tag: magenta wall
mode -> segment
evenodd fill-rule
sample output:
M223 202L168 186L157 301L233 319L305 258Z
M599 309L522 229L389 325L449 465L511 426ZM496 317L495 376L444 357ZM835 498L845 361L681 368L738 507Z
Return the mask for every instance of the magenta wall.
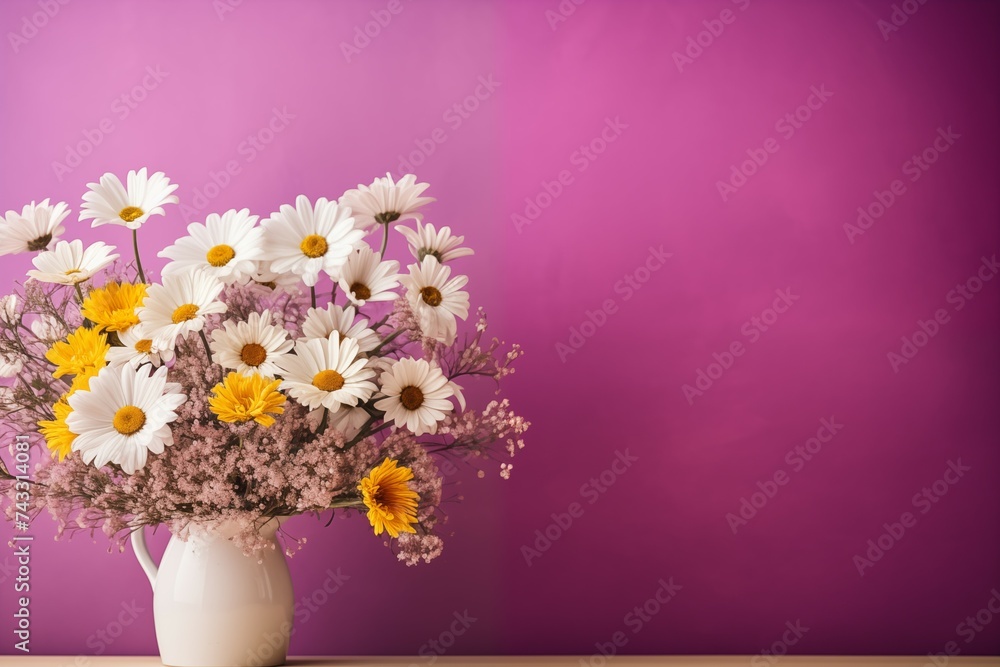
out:
M448 479L467 502L450 507L445 555L429 567L405 568L360 521L289 523L309 544L291 563L298 594L311 596L337 568L350 578L324 604L302 607L292 650L301 654L430 654L429 640L441 638L453 653L592 653L599 642L632 653L759 653L786 639L797 653L1000 653L1000 555L1000 453L997 449L1000 287L990 263L1000 251L998 228L998 6L991 2L903 1L894 19L892 2L693 1L689 2L264 1L74 2L19 0L0 3L0 208L50 196L77 207L88 180L144 165L169 173L185 206L145 229L163 245L205 213L246 206L262 216L298 195L332 196L412 159L437 198L426 219L458 227L479 254L469 267L474 302L487 308L500 335L523 343L528 355L507 388L534 425L509 482L459 473ZM51 543L52 523L38 519L32 580L33 650L40 653L155 652L150 592L131 554L107 555L103 539ZM0 555L2 652L11 652L12 558ZM102 126L100 142L68 173L52 164ZM344 54L373 12L392 18L364 48ZM126 246L125 230L74 225L70 234ZM30 262L20 255L0 265L3 286L23 275ZM476 620L457 638L441 634L465 611ZM240 171L221 189L208 185L230 162ZM272 123L277 132L256 149L247 140ZM856 229L860 206L877 215ZM868 540L889 547L876 563ZM135 600L137 619L120 612Z

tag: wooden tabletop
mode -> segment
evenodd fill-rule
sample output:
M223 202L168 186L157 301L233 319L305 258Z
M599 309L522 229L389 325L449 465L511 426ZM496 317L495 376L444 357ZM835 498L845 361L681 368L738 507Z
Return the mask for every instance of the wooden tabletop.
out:
M0 667L76 667L81 664L90 667L156 667L162 664L158 657L96 657L66 656L0 656ZM500 657L474 657L453 656L438 658L434 664L448 666L497 667L576 667L603 664L600 656L587 656L535 657L508 656ZM863 656L785 656L775 663L775 667L834 667L850 665L870 665L874 667L922 667L935 664L926 656L877 657ZM651 657L619 656L606 663L612 667L747 667L756 663L750 662L754 656L681 656ZM429 664L426 657L397 656L393 657L324 657L293 658L286 664L292 667L391 667ZM953 657L948 660L947 667L1000 667L1000 657ZM938 663L944 667L944 658Z

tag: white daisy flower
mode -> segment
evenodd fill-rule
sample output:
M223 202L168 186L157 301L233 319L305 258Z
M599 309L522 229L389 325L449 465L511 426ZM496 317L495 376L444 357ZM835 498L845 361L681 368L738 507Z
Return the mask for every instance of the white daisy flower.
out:
M278 273L271 270L271 262L264 260L257 262L256 271L248 278L252 281L275 292L297 295L301 293L302 277L294 273Z
M323 423L323 417L329 412L326 408L321 407L308 411L303 421L308 428L312 433L316 433L321 427L326 427Z
M0 317L5 322L12 324L16 323L18 316L17 310L18 306L18 298L16 294L8 294L0 298Z
M343 433L346 441L354 438L369 419L369 415L362 407L354 407L352 408L342 407L339 411L330 413L329 426L334 429Z
M163 268L162 275L171 275L197 269L204 269L210 274L227 284L241 280L256 273L258 260L263 253L263 229L255 225L259 217L250 214L249 209L227 211L221 216L214 214L208 215L204 223L192 223L187 227L188 235L177 240L175 244L162 250L157 256L173 260Z
M177 419L176 409L186 401L186 395L180 393L180 385L166 381L167 369L163 366L150 375L147 368L134 369L127 365L120 368L105 367L89 382L89 390L78 390L68 400L72 411L67 419L68 429L77 435L72 444L73 451L79 451L84 462L99 468L111 463L121 466L125 474L133 474L146 464L148 451L160 455L165 447L174 444L169 424Z
M31 322L30 328L33 334L40 340L44 342L49 343L66 338L69 332L61 321L50 315L42 314L38 318Z
M67 206L63 201L51 207L48 198L37 204L33 201L22 208L21 212L7 211L4 217L0 219L0 256L28 252L37 252L46 250L66 230L60 223L70 214Z
M411 219L422 220L422 214L416 213L417 209L436 200L430 197L420 197L421 193L430 186L426 183L416 183L416 177L412 174L405 174L397 184L388 172L385 178L376 178L373 183L367 186L359 184L357 189L349 190L342 195L339 201L341 205L349 207L354 217L357 227L369 232L382 224L386 225L402 220Z
M340 339L339 333L333 332L328 339L301 339L295 343L295 354L286 356L280 360L279 365L284 380L280 388L286 391L300 403L312 409L322 406L334 411L340 409L341 404L352 407L369 399L377 387L370 379L375 376L374 371L367 367L367 360L360 356L357 342L349 338Z
M111 253L116 247L97 242L84 249L82 240L77 239L70 242L62 241L58 242L53 250L43 252L33 258L33 264L37 269L28 271L29 276L41 282L73 285L87 281L99 271L114 262L120 255Z
M202 270L177 275L165 276L161 284L154 284L149 287L142 307L138 309L138 316L148 338L158 339L162 347L172 347L178 338L186 338L189 333L203 329L206 315L226 312L227 306L218 299L225 285Z
M422 330L426 336L443 342L447 345L453 344L457 331L456 316L464 320L468 317L469 294L461 290L468 282L467 276L457 276L450 278L450 267L443 265L433 256L427 254L420 264L413 264L408 267L410 274L401 278L402 283L407 287L407 298L414 313L418 316Z
M396 260L381 261L381 256L365 244L357 251L351 254L340 274L339 285L351 302L360 307L371 301L394 301L398 296L393 290L399 286L398 278L399 264Z
M15 355L10 355L0 352L0 378L11 378L17 376L23 368L23 361Z
M170 203L175 204L179 202L178 196L171 194L179 187L171 183L162 171L147 177L147 169L143 168L137 171L128 171L126 188L115 174L107 173L102 176L99 183L88 183L89 191L84 194L79 220L93 219L92 227L108 224L122 225L136 231L153 215L165 215L163 205Z
M363 317L355 321L357 317L354 306L342 307L331 303L326 309L309 308L303 326L302 331L304 338L317 338L326 339L335 331L339 333L341 338L351 338L357 342L360 352L365 353L377 348L381 340L376 332L368 327L369 320Z
M123 346L112 346L106 355L110 366L119 367L126 364L133 368L137 368L143 364L149 363L156 367L169 362L174 358L174 351L170 346L168 341L147 337L144 332L144 326L140 324L132 327L123 332L118 332L118 337Z
M464 391L462 387L454 381L450 381L449 385L452 389L454 396L458 403L461 411L465 411L467 403L464 395Z
M278 273L293 273L301 277L307 286L314 287L321 271L336 279L341 268L364 233L354 227L354 221L349 210L323 198L317 200L314 207L303 194L296 199L296 206L284 205L261 224L264 229L265 259L270 261L270 271Z
M377 377L381 375L381 374L390 370L397 360L395 358L387 357L371 357L369 360L369 365L375 372Z
M235 370L244 375L260 374L267 377L275 377L280 371L278 364L294 345L283 328L273 324L270 310L266 310L262 313L251 313L246 322L225 321L222 328L212 331L211 349L213 353L213 361L226 368Z
M449 399L454 395L453 387L439 368L422 359L402 358L380 376L381 394L385 397L375 402L375 408L385 412L385 420L393 420L398 428L406 427L416 436L436 432L438 423L445 418L445 413L453 410L453 406Z
M438 230L431 224L423 224L417 220L416 230L406 227L399 227L395 228L406 238L412 255L420 262L428 255L432 255L442 264L457 258L475 254L473 249L460 247L464 240L465 236L453 236L450 227L445 226Z

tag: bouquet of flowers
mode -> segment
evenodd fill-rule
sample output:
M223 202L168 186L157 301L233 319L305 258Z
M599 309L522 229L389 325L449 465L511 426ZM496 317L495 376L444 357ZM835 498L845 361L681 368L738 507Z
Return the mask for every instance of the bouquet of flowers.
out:
M396 182L390 175L348 191L337 200L298 198L260 222L246 209L209 215L157 255L167 260L159 282L148 279L139 254L139 232L178 200L165 174L129 171L125 185L112 173L89 185L78 219L127 227L132 233L134 260L123 262L113 245L60 240L69 211L65 203L34 202L0 219L0 254L36 252L28 281L0 301L0 426L7 437L42 435L49 452L32 470L29 507L23 501L24 475L0 465L0 489L8 499L7 516L47 509L64 530L101 530L122 550L130 532L162 523L181 536L202 523L227 520L241 527L233 540L249 555L267 546L257 529L272 518L337 509L365 511L376 535L389 534L398 558L410 565L440 555L443 541L434 532L442 497L441 457L458 457L482 471L488 461L515 456L529 423L512 412L507 400L492 400L481 411L467 407L462 384L474 376L504 379L521 350L485 336L488 322L480 309L474 331L459 336L458 321L469 318L468 278L452 273L453 262L474 253L448 228L423 223L420 209L433 201L411 173ZM399 261L384 258L394 228L414 259L401 274ZM498 473L509 478L511 463L503 461Z

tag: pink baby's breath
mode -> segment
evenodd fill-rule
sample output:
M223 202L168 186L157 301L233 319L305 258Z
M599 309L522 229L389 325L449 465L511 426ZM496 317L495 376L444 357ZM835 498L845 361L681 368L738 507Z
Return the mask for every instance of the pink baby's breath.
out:
M145 466L130 476L112 464L99 469L86 464L75 451L59 462L45 451L33 474L32 511L46 510L56 519L58 536L79 531L104 534L119 551L133 531L163 524L182 539L224 523L235 528L231 540L249 556L276 547L260 528L277 517L365 509L357 485L388 456L413 471L409 486L419 497L414 533L403 533L392 545L399 560L409 565L430 561L442 553L443 540L432 531L447 518L440 510L442 503L462 498L445 496L440 462L448 458L477 468L499 456L510 458L525 445L522 436L530 424L511 410L507 399L491 401L483 410L465 409L447 415L435 435L416 436L405 430L384 428L384 414L374 408L374 399L361 406L371 417L359 436L349 438L332 427L323 409L311 411L290 398L269 428L253 422L225 423L216 418L209 405L215 385L223 379L223 370L211 361L199 333L177 343L175 358L169 364L169 381L180 384L187 397L171 427L173 445L149 457ZM55 330L71 331L83 322L73 293L28 281L20 298L7 300L0 328L0 353L24 362L18 377L0 387L0 434L29 434L38 445L37 421L53 419L52 405L68 392L68 381L51 377L53 368L43 357L51 342L37 338ZM502 341L486 338L487 322L482 310L469 337L448 347L426 337L406 299L396 299L389 314L372 326L381 340L370 363L384 366L404 357L422 357L438 365L449 379L468 387L468 381L480 376L497 383L513 372L512 363L523 354L517 344L504 351ZM273 325L284 328L293 339L300 336L309 298L254 284L227 286L222 295L228 311L207 317L205 335L229 320L244 320L251 314L270 310ZM10 519L17 511L14 478L0 473L0 493L8 499L3 510ZM306 542L286 534L283 548L290 556ZM508 478L512 465L500 462L500 476ZM45 318L46 326L30 326L38 318Z

